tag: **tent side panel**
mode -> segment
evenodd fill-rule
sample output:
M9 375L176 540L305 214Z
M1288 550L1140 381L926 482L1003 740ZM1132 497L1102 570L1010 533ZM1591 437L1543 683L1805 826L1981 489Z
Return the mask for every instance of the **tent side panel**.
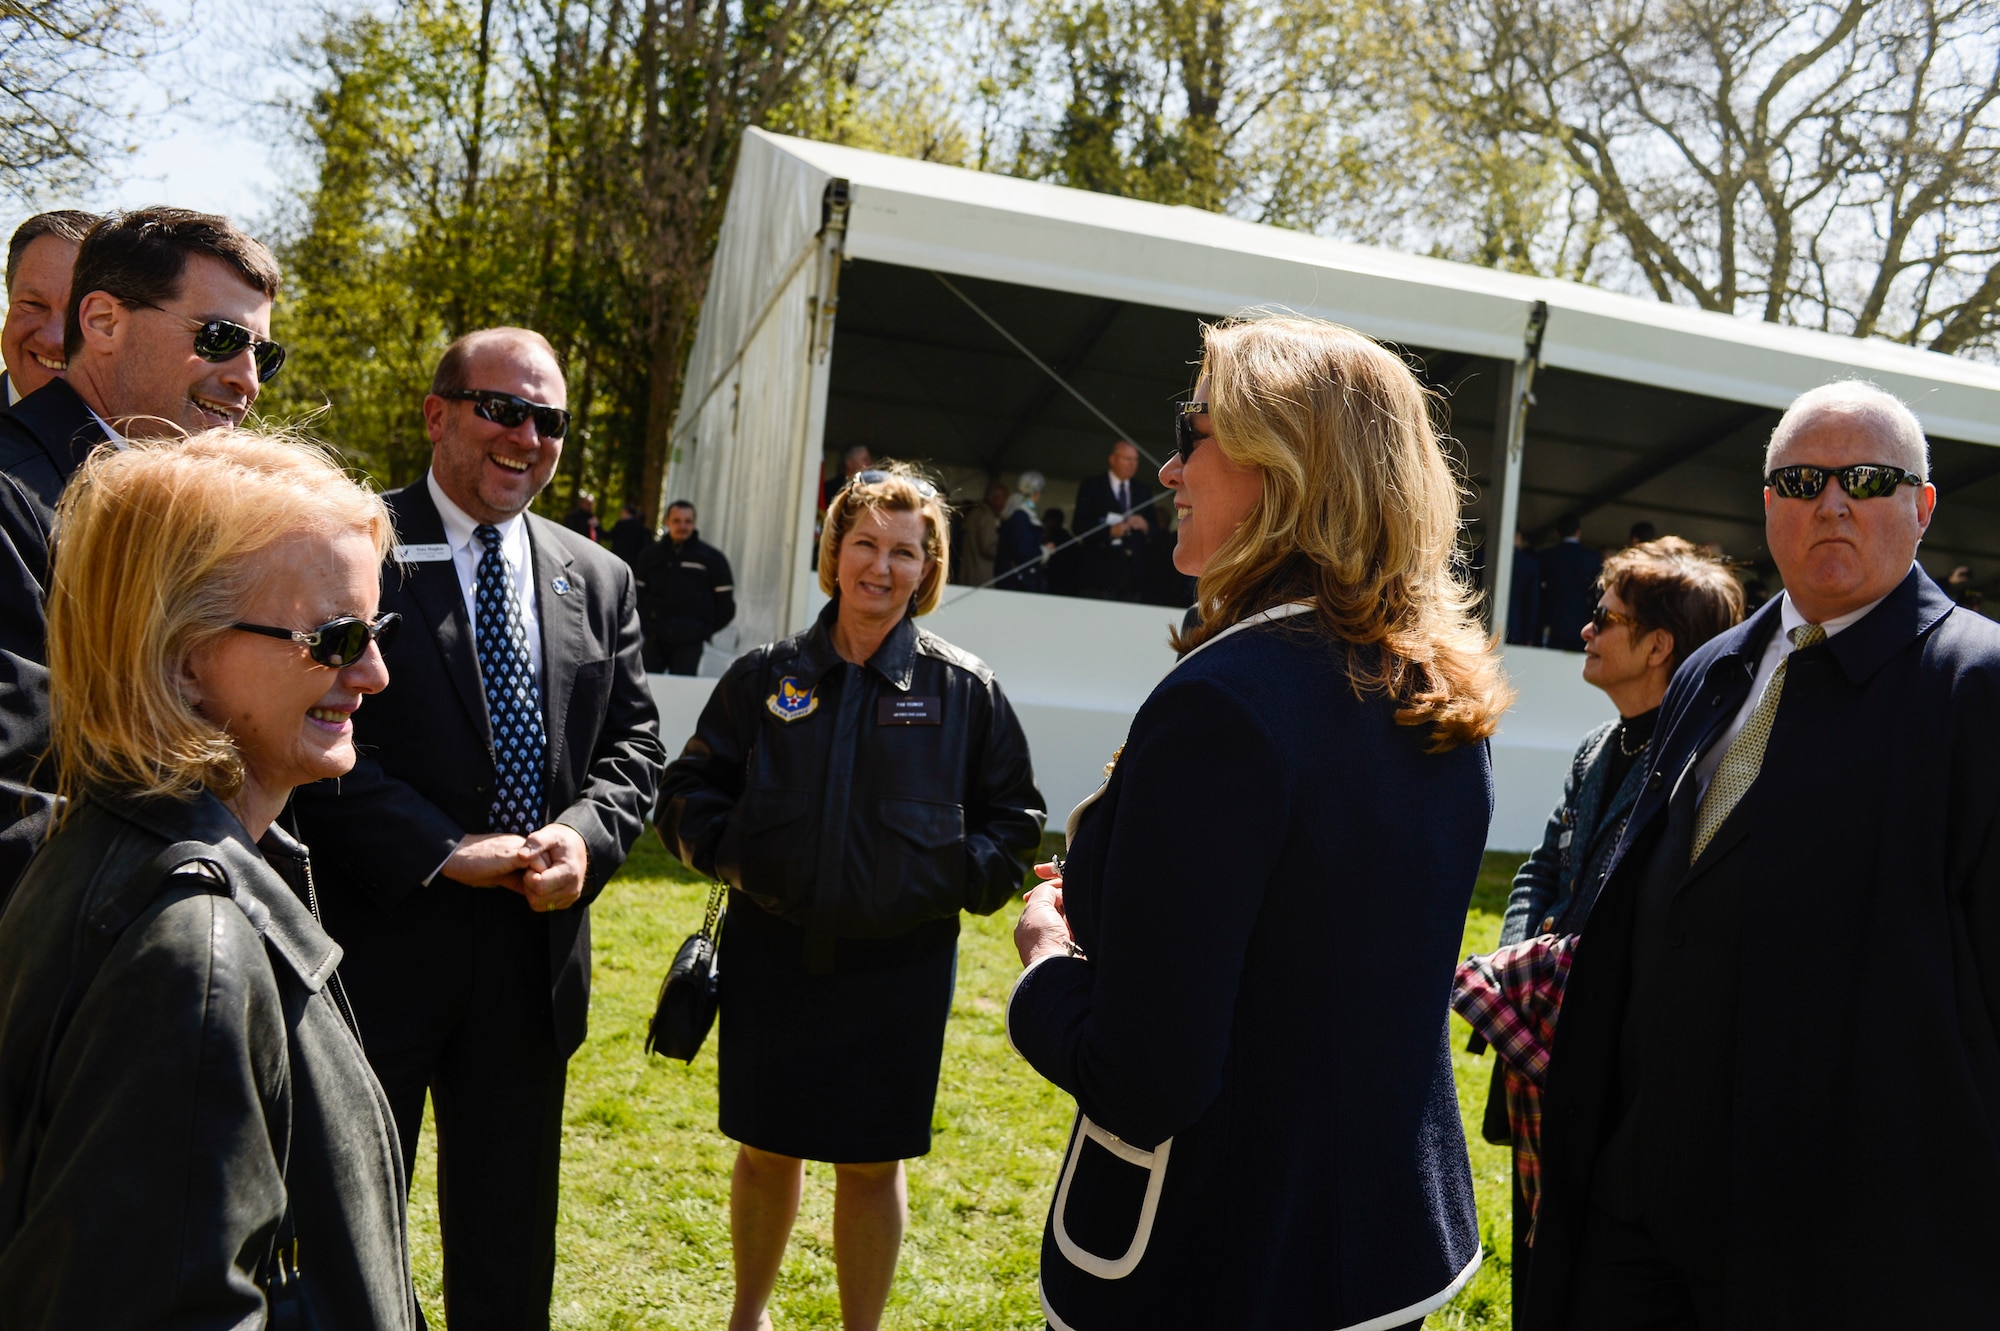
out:
M744 647L773 640L789 630L794 576L807 576L798 535L798 459L808 380L808 301L814 272L810 266L800 269L777 297L736 363L694 419L683 424L680 461L670 480L672 498L687 498L696 505L703 535L728 555L735 578L737 642Z

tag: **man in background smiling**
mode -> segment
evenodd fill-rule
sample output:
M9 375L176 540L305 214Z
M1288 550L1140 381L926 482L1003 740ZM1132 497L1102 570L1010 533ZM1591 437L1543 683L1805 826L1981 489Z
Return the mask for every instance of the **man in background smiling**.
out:
M4 406L10 407L63 373L66 359L63 349L65 321L71 296L71 277L80 241L101 218L96 214L69 209L39 213L17 227L9 243L6 265L7 312L0 333L0 358L6 365Z
M171 437L242 421L268 378L283 364L284 350L269 340L271 306L281 278L270 251L220 216L158 206L124 214L92 227L77 249L61 343L67 368L0 415L0 902L40 840L53 797L33 788L48 734L44 601L55 507L71 475L94 447L129 437Z

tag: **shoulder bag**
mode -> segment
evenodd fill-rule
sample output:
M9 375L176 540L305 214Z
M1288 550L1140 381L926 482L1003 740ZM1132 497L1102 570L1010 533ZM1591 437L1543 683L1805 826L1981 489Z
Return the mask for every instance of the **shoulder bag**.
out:
M682 943L661 986L645 1042L646 1052L691 1063L701 1047L714 1022L718 1004L718 932L726 887L719 881L712 887L701 929Z

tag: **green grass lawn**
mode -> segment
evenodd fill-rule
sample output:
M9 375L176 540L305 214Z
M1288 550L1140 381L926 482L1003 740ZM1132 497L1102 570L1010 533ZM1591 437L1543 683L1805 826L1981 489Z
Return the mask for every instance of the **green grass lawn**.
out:
M700 922L707 886L664 853L650 833L592 911L595 954L590 1039L570 1063L554 1320L559 1328L662 1328L721 1331L732 1295L726 1206L734 1147L716 1132L714 1038L690 1067L645 1055L641 1043L661 975L675 948ZM1074 1104L1035 1073L1006 1046L1002 1005L1017 972L1010 908L989 919L966 918L930 1155L909 1164L910 1224L886 1326L962 1330L1043 1327L1033 1284L1044 1216ZM1492 1064L1454 1053L1480 1211L1486 1262L1472 1286L1426 1322L1431 1328L1508 1328L1508 1152L1481 1142L1476 1131ZM831 1167L808 1165L805 1200L771 1312L779 1329L840 1326L832 1252ZM427 1125L410 1215L416 1283L433 1327L443 1324L431 1133ZM1491 949L1517 856L1488 855L1468 920L1465 950ZM1467 1028L1452 1016L1452 1048L1463 1050Z

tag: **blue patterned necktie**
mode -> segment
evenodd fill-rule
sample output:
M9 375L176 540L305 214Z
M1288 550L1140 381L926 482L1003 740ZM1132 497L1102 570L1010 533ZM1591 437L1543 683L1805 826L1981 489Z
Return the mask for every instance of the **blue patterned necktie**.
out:
M501 547L501 535L493 525L479 524L474 533L486 550L478 565L476 583L477 655L484 683L493 738L496 778L489 830L527 834L542 827L545 741L539 684L534 670L520 607Z

